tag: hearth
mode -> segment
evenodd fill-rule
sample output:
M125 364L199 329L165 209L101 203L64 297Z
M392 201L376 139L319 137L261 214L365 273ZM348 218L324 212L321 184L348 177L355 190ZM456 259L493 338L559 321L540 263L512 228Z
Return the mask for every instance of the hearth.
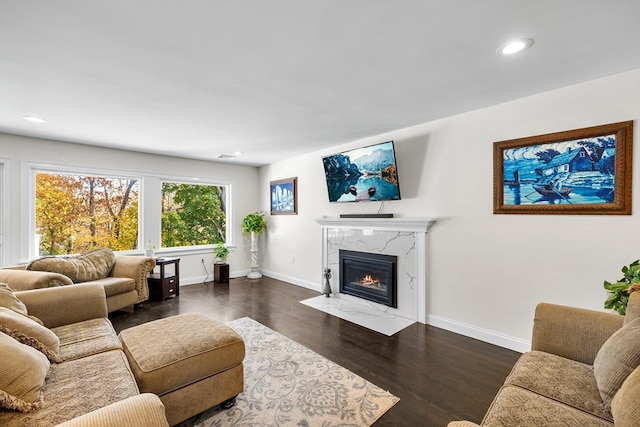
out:
M391 255L347 250L339 249L339 264L340 272L339 289L340 293L351 295L391 307L397 308L397 281L396 276L397 256Z

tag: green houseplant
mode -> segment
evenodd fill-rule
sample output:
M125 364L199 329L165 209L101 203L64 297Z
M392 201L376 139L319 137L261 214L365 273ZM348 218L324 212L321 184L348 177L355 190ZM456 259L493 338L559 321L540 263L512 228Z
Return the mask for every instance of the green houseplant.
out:
M264 212L257 212L251 213L245 216L242 222L242 229L243 233L251 235L251 271L246 277L250 279L258 279L262 277L261 273L259 272L258 255L258 236L266 230L267 225L264 216Z
M640 260L636 260L629 265L622 268L623 277L613 284L604 280L604 287L610 294L604 304L604 308L612 309L622 315L625 315L630 293L636 290L640 290Z
M264 232L267 226L266 221L264 217L264 212L257 212L251 213L245 216L242 222L242 231L247 234L254 233L260 234Z
M214 251L216 258L216 262L221 263L225 263L227 258L229 254L229 249L221 243L220 243L215 246Z

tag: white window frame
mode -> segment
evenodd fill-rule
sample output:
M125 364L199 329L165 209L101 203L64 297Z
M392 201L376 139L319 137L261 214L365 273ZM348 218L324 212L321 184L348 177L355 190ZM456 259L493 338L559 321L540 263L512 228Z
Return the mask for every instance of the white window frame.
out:
M161 229L161 182L165 181L227 186L226 215L226 246L231 248L235 247L233 235L233 181L199 177L169 176L162 174L157 174L134 172L124 170L104 169L74 166L70 165L23 161L21 165L20 212L20 237L19 262L23 263L38 257L38 248L35 241L35 177L37 172L99 176L139 180L139 215L138 219L139 233L139 246L137 250L127 251L121 251L117 253L136 255L144 253L145 241L159 242ZM213 244L187 247L161 248L155 252L167 255L192 255L212 252ZM3 194L3 199L8 196Z

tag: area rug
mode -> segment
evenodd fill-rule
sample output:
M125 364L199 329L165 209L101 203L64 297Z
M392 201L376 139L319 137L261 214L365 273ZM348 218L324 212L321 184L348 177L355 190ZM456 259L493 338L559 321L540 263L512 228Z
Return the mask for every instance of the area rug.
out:
M370 426L397 402L398 398L318 354L250 318L246 317L226 323L245 340L246 356L244 360L244 392L239 395L235 406L225 411L218 407L212 408L180 424L179 427L217 427L230 426L257 427L278 426L323 427L338 426L343 427Z

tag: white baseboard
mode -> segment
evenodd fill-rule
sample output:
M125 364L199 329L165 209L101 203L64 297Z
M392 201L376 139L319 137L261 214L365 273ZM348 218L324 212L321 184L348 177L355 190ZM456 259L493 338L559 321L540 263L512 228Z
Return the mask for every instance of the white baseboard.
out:
M262 274L266 276L302 287L321 293L321 285L317 283L303 280L290 276L278 273L268 270L261 270Z
M516 351L522 353L530 350L532 344L528 341L524 340L472 325L435 315L427 314L427 324L436 327L485 342Z

